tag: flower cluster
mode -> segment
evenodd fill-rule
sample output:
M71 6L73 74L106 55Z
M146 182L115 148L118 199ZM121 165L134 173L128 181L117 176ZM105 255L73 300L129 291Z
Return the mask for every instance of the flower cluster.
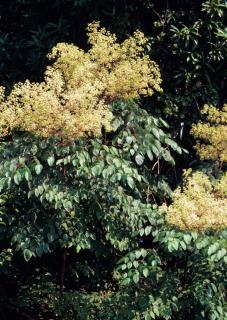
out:
M177 226L183 230L194 230L198 231L213 230L219 230L227 227L227 173L219 180L217 180L215 184L212 184L208 176L201 172L196 172L191 175L191 171L189 169L185 174L185 183L183 189L179 188L176 189L173 194L173 203L168 207L163 205L164 211L165 209L168 223Z
M155 62L151 61L148 56L144 54L144 46L147 40L141 32L136 32L121 44L116 41L116 36L105 30L105 28L100 28L99 23L96 22L88 25L88 42L91 46L87 53L73 44L59 43L54 47L48 57L54 61L53 65L48 67L45 73L44 81L40 83L33 83L26 81L15 85L9 96L5 97L3 87L0 91L0 137L6 136L16 130L32 132L43 137L55 136L67 140L72 140L81 136L91 135L99 136L103 127L107 132L112 129L111 124L113 116L108 105L114 100L137 98L141 95L151 95L156 91L161 91L160 85L161 81L159 69Z
M219 110L213 106L205 105L202 111L207 117L207 122L200 122L192 127L191 131L195 138L203 141L204 143L198 142L195 147L199 155L202 160L216 160L220 162L227 162L227 104L225 104L222 110Z

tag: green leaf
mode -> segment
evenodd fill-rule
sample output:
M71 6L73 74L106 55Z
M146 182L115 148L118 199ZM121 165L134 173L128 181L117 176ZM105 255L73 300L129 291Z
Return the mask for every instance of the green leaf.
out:
M40 246L35 249L37 250L35 250L38 257L41 257L43 253L43 249L41 244Z
M30 171L28 168L25 172L25 179L28 181L32 180L32 176Z
M151 128L153 129L151 130L154 136L158 139L160 139L159 131L155 128Z
M148 158L152 161L153 159L153 152L152 154L151 150L147 150L147 154Z
M0 178L0 192L4 189L5 185L7 179L6 178L2 178L1 180Z
M135 160L138 165L142 165L144 161L144 159L143 155L139 154L137 156L136 154Z
M19 185L20 182L22 178L21 175L19 171L18 170L14 176L14 180L15 184Z
M208 255L210 255L217 251L219 248L219 243L215 243L211 245L208 249Z
M31 151L33 155L37 154L38 150L38 149L37 145L32 145L31 150Z
M216 259L219 260L223 258L227 253L226 249L224 248L222 248L222 249L218 251L216 255Z
M127 267L126 263L125 265L124 263L121 267L122 270L125 270Z
M147 251L146 250L142 248L141 250L141 254L144 259L147 255Z
M132 137L128 136L126 138L126 142L129 144L131 144L133 140Z
M140 229L139 233L141 237L142 236L144 235L144 229L142 229L144 228Z
M24 259L28 262L33 255L33 253L28 249L26 249L23 251Z
M51 157L50 155L47 159L48 164L49 166L53 166L55 159L53 155Z
M171 147L174 151L179 151L177 149L179 148L176 142L173 140L169 138L166 138L165 141L165 143Z
M153 311L150 311L150 315L154 320L156 317Z
M48 233L47 236L49 242L53 242L54 238L53 234L52 233Z
M133 178L129 177L127 177L127 182L130 188L133 189L135 185L134 182Z
M164 150L162 154L163 159L167 162L171 163L173 166L175 163L174 158L173 158L168 150Z
M136 257L134 253L132 251L129 255L129 257L131 261L135 260Z
M187 234L186 233L183 237L184 241L186 244L190 244L192 237L191 239L191 235Z
M187 249L186 243L184 241L180 241L180 244L184 251L185 250Z
M136 282L136 285L139 281L139 272L138 271L133 275L133 280L135 284Z
M122 123L123 122L119 119L117 118L116 117L112 123L112 127L115 132L121 125Z
M136 260L137 258L138 260L141 256L141 251L137 250L135 253Z
M143 274L145 278L147 278L149 274L149 269L148 268L144 268L143 270Z
M152 143L151 148L153 153L158 157L160 153L160 152L157 147L153 144Z
M145 235L149 235L151 231L151 226L147 226L145 229Z
M42 171L43 167L41 164L37 164L35 167L35 171L38 176Z

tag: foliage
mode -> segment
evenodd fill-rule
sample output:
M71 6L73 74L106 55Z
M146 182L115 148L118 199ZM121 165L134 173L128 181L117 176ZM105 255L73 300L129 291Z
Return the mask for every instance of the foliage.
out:
M49 255L56 256L57 252L66 250L73 259L80 259L79 255L87 251L99 260L99 268L104 268L106 259L112 259L112 263L106 271L109 279L116 262L123 253L138 248L139 243L135 233L149 223L161 224L163 219L156 205L150 204L146 194L149 186L146 174L148 170L146 166L160 158L172 165L173 161L170 150L182 153L181 149L161 127L167 128L167 124L161 119L149 116L145 110L133 103L127 103L119 101L113 104L112 109L114 116L113 128L114 132L99 139L78 139L66 145L56 137L45 139L29 134L20 133L11 140L1 143L0 179L1 193L1 220L2 226L0 238L4 240L4 247L13 250L14 265L17 269L17 260L23 261L22 256L29 264L32 259L36 265L43 256ZM56 287L56 280L51 280L50 288L35 289L38 284L33 282L45 277L43 266L38 274L27 278L29 289L18 274L14 283L19 294L14 299L23 311L34 312L31 300L35 293L44 298L43 293L47 290L47 302L40 302L46 308L55 314L55 303L59 301L55 296L60 296ZM99 284L103 288L103 281L108 288L112 284L97 276L98 271L92 271L94 267L94 259L86 264L83 259L79 267L76 261L72 263L73 274L78 274L82 271L86 280L85 287L89 288L89 279L92 274L95 278L91 289L97 289ZM71 297L80 293L70 289L75 283L70 273L65 280L69 287L64 296ZM64 302L61 316L67 318L67 313L76 314ZM58 271L48 264L48 272L59 280ZM143 139L147 134L153 142L145 148ZM36 296L33 302L40 311L39 301ZM54 298L51 295L51 287L54 291ZM19 298L27 292L26 297ZM147 163L143 169L142 163ZM168 151L169 157L165 156Z
M188 232L181 232L174 230L169 230L165 227L152 232L156 246L152 249L143 249L137 250L120 260L118 269L122 277L124 285L133 288L134 293L133 297L138 305L136 310L132 308L132 319L189 319L193 318L198 319L225 319L226 313L225 297L223 284L224 284L226 256L226 239L224 234L214 235L207 235Z
M2 204L9 213L3 213L2 220L6 219L5 224L15 223L15 212L18 212L18 220L16 229L9 228L11 237L23 252L25 257L40 255L48 250L51 243L57 238L60 246L67 247L75 246L78 252L82 249L90 249L94 244L97 230L88 223L94 219L93 214L102 226L104 237L120 250L127 248L130 244L128 232L131 228L131 233L146 220L147 211L151 210L150 204L143 203L143 190L147 188L147 181L146 176L140 173L141 159L145 160L144 147L142 138L144 134L143 122L139 123L132 134L129 130L131 123L129 119L134 119L141 112L139 107L134 105L129 113L128 104L118 103L123 113L115 117L115 127L118 119L121 124L110 142L107 137L102 140L79 140L69 145L63 145L56 137L45 140L29 135L15 136L11 142L1 142L1 192L9 193L11 197L6 197ZM147 120L150 126L146 130L158 147L147 149L147 161L156 157L161 157L167 148L175 148L169 145L171 140L168 135L158 127L159 123L157 119L148 116ZM132 142L131 149L126 149L123 142L137 139L136 144ZM150 133L150 129L160 132L160 138ZM26 239L30 244L31 239L26 237L31 233L34 238L29 248ZM176 151L183 152L177 145ZM163 158L171 163L171 155L170 159ZM64 239L58 238L61 233ZM101 244L94 246L99 249ZM49 241L48 245L42 241ZM123 238L126 231L127 237ZM101 237L98 241L104 241ZM17 198L21 199L18 204Z
M226 99L225 64L226 48L225 12L226 4L224 0L129 1L101 0L10 0L0 5L1 17L0 22L1 82L6 88L1 107L1 130L6 128L16 103L18 112L0 143L0 319L119 320L164 320L223 320L227 319L226 294L227 233L220 222L220 212L226 204L226 167L223 159L225 138L218 128L226 123L219 123L219 115L225 115L225 110L220 110ZM196 214L213 218L214 225L207 221L185 229L181 217L191 218L195 209ZM203 145L203 151L212 146L215 156L209 158L198 150L199 160L194 153L194 136ZM111 33L93 23L89 28L90 46L86 42L85 26L92 20L100 21ZM192 175L187 175L183 189L179 188L182 170L192 166ZM73 126L64 122L67 109L76 116ZM46 67L48 54L54 65ZM207 118L199 111L205 105ZM153 96L137 100L141 94ZM163 79L161 91L159 67ZM205 138L203 129L209 127ZM137 29L142 31L130 36ZM38 118L34 121L34 109ZM226 212L221 216L226 221ZM63 122L52 121L61 118Z
M226 76L224 64L227 52L227 47L225 23L225 19L226 1L222 0L190 1L175 1L174 3L166 1L165 5L155 5L150 7L150 11L157 15L154 24L154 28L155 34L152 34L152 40L151 51L156 60L159 64L163 75L163 88L165 93L160 99L167 113L173 114L174 119L181 118L176 122L183 121L187 125L197 118L199 109L202 105L208 102L216 105L222 103L223 99L226 99L225 92L225 78Z
M57 319L189 319L192 317L199 319L226 319L225 292L227 245L226 232L197 233L188 231L179 231L167 225L163 214L158 208L143 201L142 191L144 177L138 173L140 167L129 152L99 140L78 140L73 145L63 146L55 139L44 140L30 135L23 135L1 145L1 181L2 195L1 214L2 223L1 238L6 239L14 258L14 268L18 270L18 265L23 266L21 256L33 267L24 279L23 274L17 271L13 286L17 287L12 304L7 300L8 307L22 311L32 316L39 310L40 317L53 317ZM67 248L67 265L63 295L59 293L59 260L57 252L62 248ZM217 192L223 192L225 184L216 186ZM146 238L150 244L146 248ZM41 260L46 256L49 261ZM120 130L126 130L123 125ZM116 137L121 133L116 131ZM124 104L126 111L128 106Z

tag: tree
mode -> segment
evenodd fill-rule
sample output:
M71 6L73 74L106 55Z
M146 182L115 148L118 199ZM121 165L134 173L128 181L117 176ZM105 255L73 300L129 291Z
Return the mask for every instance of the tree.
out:
M21 290L24 286L20 273L16 272L18 259L20 265L24 265L23 260L39 265L39 259L50 253L56 259L58 252L62 250L62 266L57 282L51 281L51 286L58 296L57 283L62 296L65 285L69 292L72 273L67 278L65 268L67 256L77 257L81 262L80 253L86 252L89 260L93 255L103 268L107 259L113 258L110 267L106 273L109 278L118 258L126 251L139 247L134 233L152 219L162 220L157 209L150 204L147 197L148 182L146 176L148 169L140 167L143 163L162 159L173 164L170 150L182 151L161 128L168 125L161 119L157 119L149 115L134 102L127 102L122 99L136 98L141 94L153 94L153 90L159 90L160 76L157 65L143 54L142 47L146 42L143 34L138 32L120 45L112 35L104 29L99 30L97 23L89 26L90 32L90 43L94 45L87 54L72 45L60 44L54 48L51 56L56 57L53 67L47 69L45 81L40 84L27 82L16 84L9 96L2 97L1 108L1 135L7 137L1 144L1 238L3 246L2 266L6 267L8 261L12 261L12 271L17 273L14 285L17 289L16 303L20 308L34 312L30 293L21 301ZM95 262L83 263L78 270L77 262L72 263L73 273L83 272L86 276L85 287L97 290L98 286L104 286L101 276L94 271L94 284L89 287L89 279ZM26 281L30 281L30 287L35 290L34 273ZM51 276L57 275L57 270L48 264L47 268L51 272ZM46 277L42 264L38 277ZM48 302L46 308L55 314ZM119 76L128 78L119 83ZM144 137L150 143L144 145ZM40 305L36 301L35 306L40 309ZM6 299L8 307L13 308ZM111 286L113 281L105 285ZM43 295L43 289L38 293ZM11 275L9 266L9 279ZM110 127L112 132L108 133Z
M5 75L6 95L1 89L0 198L0 309L2 318L36 318L117 320L126 319L198 319L223 320L227 317L226 302L226 268L227 248L226 229L222 228L220 210L226 207L224 165L215 166L212 160L194 163L194 168L200 166L203 173L194 173L187 178L183 189L174 192L172 205L170 201L172 188L178 183L182 167L188 167L194 156L191 149L186 161L186 151L177 144L176 140L192 148L193 138L187 134L192 122L200 118L199 108L204 102L221 101L223 96L223 64L226 48L221 42L223 38L224 7L222 1L176 1L167 8L160 1L151 6L146 0L127 6L114 1L63 1L55 1L35 2L18 0L13 7L10 0L5 8L14 23L7 25L2 22L2 26L11 30L1 43L8 60L21 61L22 70L17 69ZM76 37L71 32L75 14L82 17L98 15L124 38L126 32L138 25L152 36L149 43L140 31L119 44L113 34L95 24L90 25L90 48L84 50L61 42L66 39L74 42ZM201 203L209 208L215 203L218 215L204 209L205 215L217 219L218 228L205 224L182 227L178 208L185 199L195 206ZM148 57L147 53L159 62L164 79L165 94L156 97L153 92L161 92L159 67ZM48 67L42 80L46 53L53 47L49 57L55 61ZM28 58L23 62L18 54L15 60L11 46ZM77 34L81 34L85 21L79 20ZM24 26L23 31L15 37L18 23ZM115 20L116 11L121 11L120 20ZM46 11L41 22L38 11ZM35 21L40 21L39 27L32 29ZM171 128L160 116L170 120ZM140 101L140 95L151 96ZM14 84L19 79L31 80ZM183 120L188 126L182 125L180 131L179 125ZM79 38L85 49L84 37ZM151 28L150 21L158 20ZM204 57L208 57L208 64L204 64ZM159 206L166 201L168 207ZM141 3L138 14L134 12ZM178 72L177 81L172 81ZM196 213L201 214L201 205ZM3 71L8 64L1 65Z

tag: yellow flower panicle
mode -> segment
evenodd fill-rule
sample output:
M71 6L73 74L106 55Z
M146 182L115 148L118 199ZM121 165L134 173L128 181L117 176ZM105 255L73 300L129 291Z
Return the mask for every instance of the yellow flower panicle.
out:
M183 189L177 188L173 194L173 203L168 207L163 205L163 207L166 212L167 222L170 224L178 226L181 230L193 230L197 231L214 230L222 229L227 227L227 173L213 186L208 176L200 172L196 172L190 175L190 170L187 170L185 176L185 183Z
M92 48L86 52L72 44L60 43L54 47L48 57L54 61L53 65L48 67L45 73L44 81L40 83L32 83L27 80L23 83L19 83L14 86L9 96L4 96L4 88L0 88L0 137L4 137L16 130L32 132L43 137L55 136L69 141L79 137L88 135L99 136L103 127L107 132L112 129L111 124L113 117L109 107L110 103L117 99L124 99L137 98L141 95L151 95L156 91L161 91L160 85L161 81L159 67L144 54L144 46L147 41L143 33L137 31L122 43L117 43L116 36L100 27L99 22L88 24L88 42Z
M207 122L200 122L192 127L191 133L198 139L203 141L205 143L198 142L195 147L199 155L202 160L216 160L220 162L227 162L227 104L225 104L222 110L219 110L213 106L205 105L202 111L207 117Z

